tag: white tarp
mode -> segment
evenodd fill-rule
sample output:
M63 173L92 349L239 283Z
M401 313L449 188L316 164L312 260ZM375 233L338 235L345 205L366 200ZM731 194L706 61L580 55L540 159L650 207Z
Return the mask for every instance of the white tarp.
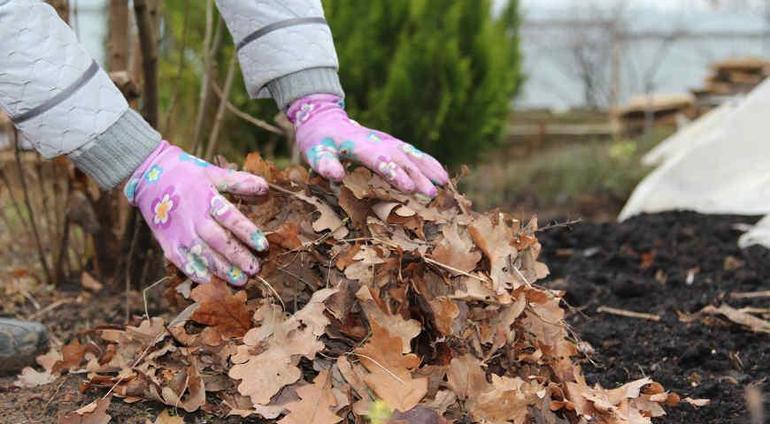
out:
M702 213L752 215L770 215L770 79L760 85L745 98L719 108L695 121L659 145L644 158L644 163L660 165L636 187L619 217L620 221L643 212L653 213L674 210L691 210ZM741 239L741 245L761 243L770 248L770 218L765 218Z

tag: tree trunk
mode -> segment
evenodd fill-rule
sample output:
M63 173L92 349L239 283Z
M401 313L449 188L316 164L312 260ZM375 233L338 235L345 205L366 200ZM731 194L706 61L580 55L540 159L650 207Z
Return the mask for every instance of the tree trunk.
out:
M127 0L110 0L109 7L108 23L109 35L107 47L108 49L108 68L110 72L123 71L128 69L130 45L129 10L129 6Z
M157 128L159 115L158 84L157 7L154 0L134 0L134 10L141 56L136 59L141 61L143 85L142 114L145 120L152 126ZM135 209L132 209L128 217L121 249L126 255L125 278L127 283L141 283L151 279L157 279L164 271L162 257L149 229Z
M60 17L63 21L69 24L69 0L47 0L47 3L51 5L56 11Z

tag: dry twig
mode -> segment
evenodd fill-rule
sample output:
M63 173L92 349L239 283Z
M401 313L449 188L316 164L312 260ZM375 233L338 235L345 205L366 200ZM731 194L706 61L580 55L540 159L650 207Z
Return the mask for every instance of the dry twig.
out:
M597 312L626 317L631 318L648 320L653 321L660 321L661 317L656 314L645 313L632 311L605 306L601 306L597 308Z

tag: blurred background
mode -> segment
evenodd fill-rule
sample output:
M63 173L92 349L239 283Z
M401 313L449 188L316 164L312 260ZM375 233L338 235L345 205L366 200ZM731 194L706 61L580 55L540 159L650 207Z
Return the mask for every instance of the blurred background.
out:
M350 115L366 125L381 128L434 154L460 176L462 187L479 209L498 207L523 216L538 214L542 220L578 216L591 220L614 220L631 192L648 171L640 162L642 155L681 126L734 97L750 92L770 71L770 0L349 0L324 0L327 17L334 33ZM210 160L219 154L237 164L253 150L282 165L296 160L290 125L270 100L253 101L246 95L230 36L211 0L150 0L145 15L137 17L132 3L121 0L53 0L53 4L138 110L168 139ZM49 282L65 280L87 270L102 280L116 278L149 249L127 205L117 193L101 193L64 160L45 162L16 143L7 118L0 116L0 199L2 203L0 242L5 248L0 265L33 270ZM145 281L151 261L137 260L131 281Z

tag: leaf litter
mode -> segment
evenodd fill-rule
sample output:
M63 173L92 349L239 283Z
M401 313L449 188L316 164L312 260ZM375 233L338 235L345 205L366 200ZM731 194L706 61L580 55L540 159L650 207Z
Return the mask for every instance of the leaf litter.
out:
M109 422L105 411L112 397L128 402L152 401L189 412L201 411L218 416L259 417L279 423L333 424L338 422L423 423L646 423L665 414L663 407L677 404L680 398L646 377L614 389L587 385L579 365L578 344L565 323L560 293L535 284L547 275L547 267L538 261L537 220L525 224L502 212L473 213L469 201L453 189L442 189L432 202L400 193L365 168L355 168L340 185L332 185L298 168L280 169L252 153L243 168L263 175L274 188L264 199L240 203L241 210L266 232L272 248L262 257L262 273L238 291L218 280L192 288L178 272L171 276L167 294L182 311L170 320L154 316L134 326L95 328L81 338L38 358L42 372L28 367L20 376L18 385L46 384L66 372L85 375L81 390L103 394L103 398L65 416L66 422ZM165 415L157 422L171 422Z

